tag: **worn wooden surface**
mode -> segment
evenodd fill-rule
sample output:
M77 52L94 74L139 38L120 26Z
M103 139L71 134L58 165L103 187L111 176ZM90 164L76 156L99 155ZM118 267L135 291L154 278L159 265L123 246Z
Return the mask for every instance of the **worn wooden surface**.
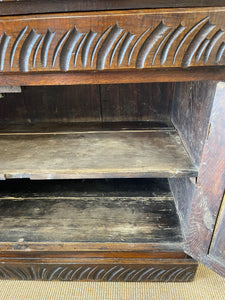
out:
M133 251L137 250L136 244L141 244L158 245L158 251L182 252L182 244L183 240L177 215L172 196L170 192L167 180L137 180L133 179L121 182L121 180L96 181L60 181L38 182L21 181L12 183L2 182L0 186L2 191L0 199L0 242L2 249L11 243L11 250L16 248L16 244L24 245L31 249L35 243L42 245L44 251L49 251L48 244L55 244L54 251L61 251L60 243L68 243L76 249L76 243L84 244L86 248L88 244L89 251L94 251L93 244L104 243L106 247L113 247L110 243L131 243Z
M220 274L225 276L225 267L217 261L217 262L208 256L209 248L214 230L225 187L224 183L225 181L225 137L224 135L225 121L224 117L225 105L224 97L225 93L225 84L221 81L217 86L209 124L207 138L203 150L203 152L196 187L194 194L188 222L188 235L187 235L185 248L187 253L212 268Z
M224 0L213 0L213 4L211 0L200 0L197 2L193 0L169 0L138 0L140 1L134 0L84 0L63 0L65 1L57 0L47 0L49 1L41 0L38 1L34 0L18 0L14 1L8 0L0 0L0 15L10 15L27 14L53 12L95 11L106 10L129 9L164 8L175 7L185 7L218 6L224 6Z
M170 112L173 88L173 83L155 83L149 84L140 84L106 85L101 86L95 85L55 86L45 87L47 86L26 87L22 87L22 92L19 94L2 94L0 101L0 124L25 124L59 122L59 125L55 124L58 129L61 124L64 129L66 124L76 122L85 122L128 121L143 121L168 122L170 116ZM49 124L52 128L54 125ZM3 130L1 125L0 130ZM111 124L112 127L116 127Z
M197 269L197 264L190 259L158 260L150 260L146 261L142 260L131 260L126 263L118 261L114 257L113 261L105 259L104 262L96 260L94 264L92 259L88 262L81 264L77 262L66 264L62 261L60 265L45 261L44 263L40 264L36 262L30 263L25 262L15 263L0 264L0 279L32 280L53 281L57 280L68 281L105 281L109 282L113 281L132 282L188 282L193 280Z
M215 227L212 239L211 248L210 246L209 255L211 256L218 261L223 265L225 265L225 242L224 238L225 234L225 195L221 204L219 215L218 213L217 223Z
M225 37L224 33L225 27L224 16L225 8L210 7L212 8L197 8L130 11L123 11L57 14L24 16L18 17L1 17L0 24L1 43L0 48L0 72L54 71L128 69L189 67L194 66L212 66L225 64Z
M201 82L195 82L177 83L175 84L172 110L171 119L184 143L187 150L195 163L199 165L201 161L202 153L205 142L207 135L210 115L214 98L217 83L214 81L205 81Z
M196 176L197 172L195 165L193 165L181 142L180 138L175 130L155 130L99 131L88 131L68 133L63 132L51 133L23 133L19 134L5 133L0 133L0 169L1 179L12 178L51 179L70 178L97 178L130 177L171 177Z
M196 179L195 177L191 178L185 177L187 178L169 178L169 182L171 191L173 195L174 199L181 225L182 231L184 235L184 237L186 237L188 229L188 220L191 208L192 201L195 188Z
M217 82L209 81L195 82L177 83L175 84L171 118L172 121L178 131L181 138L192 160L198 165L200 165L203 150L207 136L210 116L215 93ZM196 185L196 179L185 178L185 179L176 180L170 179L170 184L174 197L179 216L181 220L183 232L186 234L188 230L189 222L189 214L191 209L193 196Z

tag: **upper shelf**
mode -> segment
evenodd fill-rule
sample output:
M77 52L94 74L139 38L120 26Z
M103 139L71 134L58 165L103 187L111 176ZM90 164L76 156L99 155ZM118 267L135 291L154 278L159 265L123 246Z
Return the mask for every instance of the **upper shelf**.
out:
M51 179L71 178L108 178L131 177L171 177L194 176L198 175L195 167L192 163L177 133L174 128L131 129L121 130L117 129L113 130L93 130L89 131L80 129L76 131L71 128L66 132L62 127L61 131L39 132L33 128L33 132L28 130L23 132L0 132L0 176L2 179L13 178Z

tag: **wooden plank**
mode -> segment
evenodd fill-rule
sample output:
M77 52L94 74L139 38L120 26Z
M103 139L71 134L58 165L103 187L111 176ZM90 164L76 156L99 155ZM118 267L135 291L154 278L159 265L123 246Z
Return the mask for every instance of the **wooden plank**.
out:
M0 0L0 15L13 15L24 14L43 13L59 12L90 11L110 10L123 9L139 9L154 8L187 7L192 7L213 6L224 6L224 0L213 0L213 4L211 0L201 0L197 2L193 0L169 0L138 0L140 1L134 0L103 0L105 1L99 0L68 0L64 1L58 0L50 0L46 1L42 0L37 1L27 0L18 0L14 1L8 0Z
M0 102L0 123L26 123L59 122L97 122L101 121L99 85L78 85L76 86L72 86L30 87L23 87L21 94L14 95L12 94L5 94Z
M46 72L84 70L105 70L159 68L168 68L225 65L224 46L225 41L224 28L224 16L225 8L212 7L208 8L165 9L119 11L80 13L38 15L15 17L0 17L0 35L2 35L0 47L1 51L1 59L0 70L5 73L24 72Z
M192 163L182 144L180 139L175 130L130 130L125 131L109 131L75 132L70 134L60 133L54 134L50 133L41 134L23 133L15 135L9 134L0 134L0 173L2 179L7 178L56 179L96 178L131 177L172 177L193 176L197 176L197 169Z
M3 94L0 103L0 124L18 124L23 123L27 124L36 123L61 123L62 125L81 122L130 121L154 121L156 123L169 122L170 111L173 88L173 84L164 83L160 84L140 84L100 86L94 85L59 86L23 87L21 95L15 95ZM49 124L50 128L53 125Z
M169 120L171 111L172 98L173 92L173 83L156 83L154 84L138 84L104 85L100 85L101 97L101 101L102 117L104 122L117 122L122 120L125 121L164 121Z
M64 186L65 182L51 182L46 185L51 189L46 193L46 186L43 192L42 182L31 183L31 186L24 181L18 183L20 191L15 192L11 189L11 195L3 194L0 199L0 225L2 229L0 233L1 247L5 244L13 246L18 242L27 246L35 243L46 244L46 252L49 244L55 243L55 251L59 250L61 243L80 243L89 244L89 249L94 251L91 245L97 243L106 243L110 247L110 243L131 243L134 251L136 244L144 243L158 245L158 250L163 249L172 252L177 250L181 251L183 239L180 229L179 221L167 180L147 180L143 182L134 179L125 181L125 187L121 182L115 191L117 181L108 181L105 186L103 182L90 181L69 183L70 189L67 191ZM3 190L9 188L3 181L1 185ZM36 184L35 192L28 189ZM66 191L58 193L61 188ZM164 191L160 193L160 185ZM40 192L36 192L40 186ZM124 190L128 187L128 193ZM145 189L137 195L144 187ZM24 193L21 192L23 186Z
M31 86L44 85L50 86L55 85L59 85L104 84L136 83L163 82L174 82L181 81L185 82L197 80L219 80L217 81L225 80L225 72L224 67L196 67L184 69L180 68L146 69L140 70L98 71L95 72L91 71L82 72L54 73L44 72L46 73L39 73L35 72L13 74L15 73L4 74L0 74L0 85L12 85L16 86L20 85Z
M77 132L90 131L115 131L138 130L170 130L174 129L172 122L168 121L165 122L161 121L145 121L127 122L124 121L120 122L57 122L25 123L10 123L12 124L4 123L0 123L0 134L10 134L14 135L24 133L28 133L39 134L60 133L69 134Z

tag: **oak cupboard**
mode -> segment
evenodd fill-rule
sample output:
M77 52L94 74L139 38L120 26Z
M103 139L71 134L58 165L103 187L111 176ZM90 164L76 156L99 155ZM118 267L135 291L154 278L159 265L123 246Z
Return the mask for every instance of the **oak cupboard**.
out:
M210 1L204 0L197 4L192 0L170 1L29 1L0 1L0 234L0 279L46 280L143 281L190 281L194 279L198 260L225 277L224 210L225 168L225 98L225 33L225 1L216 0L212 8Z

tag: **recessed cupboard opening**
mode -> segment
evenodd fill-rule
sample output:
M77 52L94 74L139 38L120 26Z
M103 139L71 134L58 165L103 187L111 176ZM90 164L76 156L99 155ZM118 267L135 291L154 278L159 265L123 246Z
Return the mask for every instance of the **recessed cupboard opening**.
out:
M108 259L128 257L141 264L154 258L167 259L172 258L179 259L184 266L192 264L192 268L196 269L196 265L184 252L184 245L192 196L184 197L188 187L193 192L196 182L204 141L207 137L207 126L209 119L216 85L212 82L191 82L187 83L166 83L95 85L22 87L21 93L2 93L0 101L0 191L0 206L1 224L0 243L1 255L9 256L15 251L29 257L29 252L36 253L40 259L46 252L62 256L79 257L103 257ZM193 280L194 272L185 279ZM168 279L176 280L172 272ZM204 123L198 121L204 115Z

